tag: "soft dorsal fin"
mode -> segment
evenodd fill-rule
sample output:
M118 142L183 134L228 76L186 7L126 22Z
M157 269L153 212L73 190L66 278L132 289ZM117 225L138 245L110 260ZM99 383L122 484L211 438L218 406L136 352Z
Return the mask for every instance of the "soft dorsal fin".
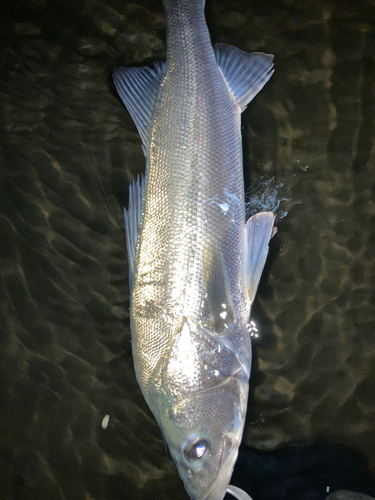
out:
M217 44L214 46L217 63L227 84L243 112L248 104L270 79L273 73L273 62L274 56L270 54L266 54L258 52L247 53L233 46L226 44Z
M120 67L113 72L113 80L117 91L120 97L131 116L141 137L143 144L147 146L148 140L148 131L151 117L160 84L166 72L166 61L154 62L154 68L144 67Z
M230 296L226 270L222 254L214 243L208 246L203 254L203 277L206 290L208 303L214 320L216 332L220 333L230 325L234 320L234 316L232 302Z
M273 237L277 230L274 226L275 215L271 212L261 212L251 217L247 222L245 226L245 245L244 254L245 278L250 302L253 303L259 283L267 257L269 249L268 245L271 238Z
M142 204L144 192L145 180L143 175L137 177L137 179L132 181L129 187L129 203L127 211L124 207L124 214L126 235L126 244L128 256L129 270L129 276L130 288L132 288L133 279L135 272L135 262L137 243L141 221L142 209Z

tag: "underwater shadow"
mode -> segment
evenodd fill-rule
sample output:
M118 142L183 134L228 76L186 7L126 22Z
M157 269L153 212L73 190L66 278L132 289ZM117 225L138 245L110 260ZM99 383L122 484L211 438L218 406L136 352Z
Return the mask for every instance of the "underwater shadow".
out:
M240 448L239 455L232 479L233 484L245 490L256 500L324 500L328 494L338 490L348 490L373 496L375 495L375 478L370 471L367 458L359 451L337 443L318 440L308 445L291 445L272 451L262 451L243 446Z

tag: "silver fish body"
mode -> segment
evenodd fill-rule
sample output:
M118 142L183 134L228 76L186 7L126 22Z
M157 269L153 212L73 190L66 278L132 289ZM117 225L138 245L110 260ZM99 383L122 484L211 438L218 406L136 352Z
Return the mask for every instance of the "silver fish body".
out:
M167 66L160 63L153 68L122 68L113 74L116 88L133 117L142 137L147 163L145 182L133 184L126 219L132 290L131 305L132 347L136 376L145 398L161 428L190 498L202 500L220 500L224 497L237 456L245 419L251 361L251 341L248 328L251 305L266 257L273 224L273 214L266 213L246 224L245 213L240 115L250 98L258 92L271 75L272 58L263 54L248 55L230 46L220 45L213 51L205 19L203 0L164 0L167 24ZM231 81L230 74L236 70L241 76L241 63L245 69L255 64L248 79L251 84L247 90L244 82ZM261 257L254 256L252 244Z

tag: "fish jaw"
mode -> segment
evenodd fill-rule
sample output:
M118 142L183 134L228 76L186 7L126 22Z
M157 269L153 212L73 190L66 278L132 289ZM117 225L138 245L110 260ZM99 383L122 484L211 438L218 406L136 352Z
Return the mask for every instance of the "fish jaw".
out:
M216 478L210 487L204 492L203 496L199 497L199 500L222 500L225 496L228 485L230 481L235 464L237 459L239 448L240 442L236 439L230 439L226 446L230 450L222 454L223 462L220 471Z

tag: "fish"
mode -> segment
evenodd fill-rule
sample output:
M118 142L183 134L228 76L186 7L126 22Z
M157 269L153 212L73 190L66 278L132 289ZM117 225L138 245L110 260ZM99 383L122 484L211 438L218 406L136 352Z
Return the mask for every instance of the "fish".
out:
M152 67L119 67L113 73L114 86L138 129L146 159L146 175L132 181L129 191L129 206L124 211L131 295L130 320L134 369L141 391L161 430L189 497L193 500L222 500L227 491L241 500L250 498L245 492L229 484L241 442L246 415L251 361L250 313L269 248L269 242L275 231L273 212L260 212L246 221L241 129L241 113L273 74L273 55L258 52L248 53L225 43L212 46L204 12L205 0L163 0L166 17L167 51L166 61L156 61Z

